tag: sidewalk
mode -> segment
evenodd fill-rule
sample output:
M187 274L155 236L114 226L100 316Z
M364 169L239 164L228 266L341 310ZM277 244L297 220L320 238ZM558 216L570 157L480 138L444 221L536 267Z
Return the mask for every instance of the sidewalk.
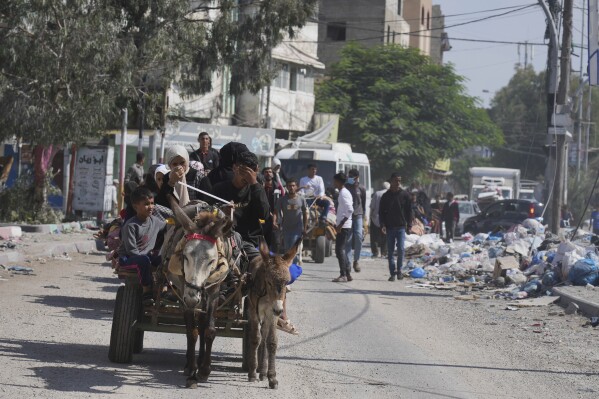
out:
M93 236L94 231L86 229L89 227L95 227L95 223L86 222L82 223L75 222L58 225L4 225L0 227L0 264L6 265L19 263L32 258L46 257L63 255L65 253L84 253L97 250L96 242Z
M563 286L552 288L553 296L560 296L559 304L564 307L566 307L571 303L578 305L580 313L581 313L589 317L595 317L599 316L599 287L592 288L590 289L583 286Z

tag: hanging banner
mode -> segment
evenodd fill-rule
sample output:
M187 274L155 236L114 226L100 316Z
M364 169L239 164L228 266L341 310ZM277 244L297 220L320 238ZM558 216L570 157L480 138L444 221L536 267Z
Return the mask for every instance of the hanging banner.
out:
M588 9L588 58L589 60L588 65L589 85L599 85L599 4L599 0L589 0Z

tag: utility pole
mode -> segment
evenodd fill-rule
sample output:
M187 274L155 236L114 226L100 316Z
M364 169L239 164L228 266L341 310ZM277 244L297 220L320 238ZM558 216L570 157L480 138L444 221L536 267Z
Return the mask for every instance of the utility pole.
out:
M580 182L582 154L583 110L584 88L583 59L583 54L585 30L585 15L584 11L585 7L585 0L583 0L582 3L582 13L581 11L582 19L581 39L580 46L581 50L580 55L580 75L578 93L579 91L578 108L577 139L576 164L576 183Z
M553 155L553 139L550 133L555 102L558 82L559 58L558 59L559 49L558 37L553 14L544 0L537 0L545 14L549 36L549 43L547 69L547 78L546 82L547 86L546 111L546 124L548 128L547 144L549 148L545 173L545 179L544 196L546 207L545 214L549 209L553 191L554 164Z
M560 213L563 202L564 192L566 189L564 180L566 164L566 136L567 132L564 128L559 130L555 127L550 127L549 134L554 133L556 140L556 168L552 200L551 215L551 230L555 233L559 232L560 222ZM562 45L560 61L560 78L556 101L560 113L567 111L564 106L566 103L568 93L570 72L570 57L572 37L573 9L573 0L564 0L563 7L563 26ZM564 115L556 115L554 117L554 125L563 126L567 124L558 123L558 116L561 116L565 120Z
M123 209L123 202L124 182L125 177L126 157L126 141L128 122L128 111L126 107L121 110L122 121L121 132L120 160L119 171L119 186L118 205L119 209Z

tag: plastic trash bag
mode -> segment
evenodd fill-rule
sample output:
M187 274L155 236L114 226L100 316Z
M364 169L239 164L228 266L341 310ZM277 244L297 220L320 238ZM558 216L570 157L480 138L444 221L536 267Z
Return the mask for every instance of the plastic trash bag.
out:
M572 282L575 285L585 286L588 284L596 285L599 280L599 269L593 260L589 259L581 259L574 264L569 271L568 276L568 280Z
M423 268L419 267L417 267L410 271L410 276L413 278L422 278L426 276L426 272Z

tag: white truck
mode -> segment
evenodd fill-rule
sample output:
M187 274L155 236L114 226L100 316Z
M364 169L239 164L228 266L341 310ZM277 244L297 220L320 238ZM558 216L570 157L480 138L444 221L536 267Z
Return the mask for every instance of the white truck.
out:
M515 199L519 198L520 188L520 170L516 169L489 167L473 167L469 169L470 175L470 196L471 200L477 201L494 197L494 199Z

